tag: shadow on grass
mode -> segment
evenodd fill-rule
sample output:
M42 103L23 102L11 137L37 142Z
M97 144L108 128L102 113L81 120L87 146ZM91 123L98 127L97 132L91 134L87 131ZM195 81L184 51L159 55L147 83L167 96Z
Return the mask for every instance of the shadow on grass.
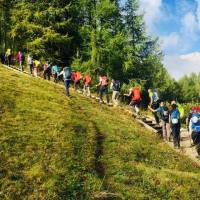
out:
M95 129L96 134L95 139L96 143L96 147L94 155L94 162L95 170L99 178L101 178L101 179L105 177L105 169L104 165L101 160L101 158L103 155L103 144L105 137L100 131L96 125L95 123L93 124Z

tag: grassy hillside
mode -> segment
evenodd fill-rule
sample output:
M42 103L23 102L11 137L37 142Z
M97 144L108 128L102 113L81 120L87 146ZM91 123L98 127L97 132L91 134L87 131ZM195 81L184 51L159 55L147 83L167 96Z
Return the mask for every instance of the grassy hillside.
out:
M75 93L68 99L64 94L63 88L49 82L31 78L4 68L0 66L0 199L82 199L188 199L200 199L199 185L200 181L199 167L187 158L176 153L165 144L154 134L143 128L135 122L119 108L114 110Z

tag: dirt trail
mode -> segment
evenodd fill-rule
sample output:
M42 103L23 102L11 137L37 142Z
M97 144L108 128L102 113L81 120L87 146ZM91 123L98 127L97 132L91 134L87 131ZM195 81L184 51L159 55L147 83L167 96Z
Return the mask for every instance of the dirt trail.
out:
M181 148L179 149L174 149L173 141L167 142L166 143L176 151L189 157L196 163L200 166L200 159L197 158L198 155L196 150L195 146L191 145L193 144L192 140L189 135L189 133L187 129L182 128L181 131L181 135L180 133L181 139L181 144L180 142ZM162 128L160 127L156 127L155 124L153 117L149 116L144 116L139 119L135 119L142 124L140 121L143 121L141 122L145 123L145 127L149 129L154 129L154 132L156 132L160 134L162 133Z
M181 129L181 149L179 150L177 150L184 154L190 157L191 158L200 165L200 160L197 158L196 158L198 154L197 153L196 149L194 148L196 147L191 145L193 144L192 140L191 140L188 132L187 129ZM169 145L173 147L173 143L171 142L169 142Z

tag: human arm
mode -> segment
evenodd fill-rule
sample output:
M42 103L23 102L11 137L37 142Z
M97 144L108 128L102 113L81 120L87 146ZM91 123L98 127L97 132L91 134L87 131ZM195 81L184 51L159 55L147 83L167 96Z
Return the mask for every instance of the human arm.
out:
M63 75L64 72L62 71L57 75L59 76Z
M126 96L131 97L132 93L132 91L128 92L130 93L125 93L124 96Z
M148 109L152 112L159 112L159 110L157 108L156 110L151 108L151 106L148 106Z

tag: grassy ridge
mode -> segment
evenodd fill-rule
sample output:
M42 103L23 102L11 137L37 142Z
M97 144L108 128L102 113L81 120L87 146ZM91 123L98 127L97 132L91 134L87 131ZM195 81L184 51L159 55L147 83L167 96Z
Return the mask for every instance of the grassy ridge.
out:
M100 106L95 102L72 92L71 98L65 97L63 88L45 81L27 77L0 67L0 165L0 199L7 199L196 199L200 198L199 185L200 181L199 168L189 159L174 152L156 136L137 124L119 108L114 110L105 106Z

